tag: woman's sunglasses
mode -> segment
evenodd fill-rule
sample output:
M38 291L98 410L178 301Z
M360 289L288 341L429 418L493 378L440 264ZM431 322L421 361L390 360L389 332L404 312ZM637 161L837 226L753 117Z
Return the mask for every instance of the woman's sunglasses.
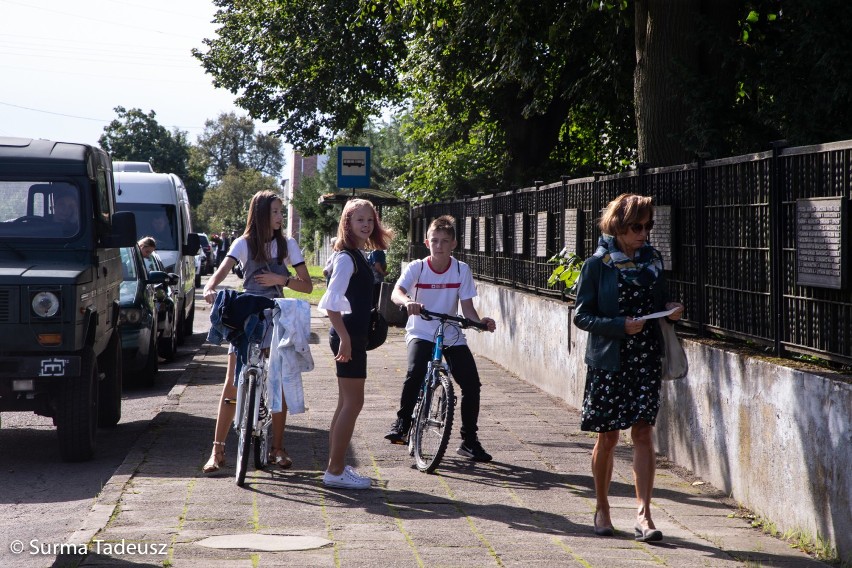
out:
M650 233L654 226L654 222L655 221L651 220L644 224L644 225L640 223L636 223L629 225L629 229L634 233L640 233L644 229L646 233Z

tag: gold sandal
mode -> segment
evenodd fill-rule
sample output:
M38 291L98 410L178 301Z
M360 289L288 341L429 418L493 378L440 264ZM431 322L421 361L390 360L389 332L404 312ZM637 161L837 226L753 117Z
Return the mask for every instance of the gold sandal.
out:
M213 450L207 463L202 468L203 473L213 473L217 471L226 464L226 460L224 450L225 442L219 442L213 441Z
M289 469L292 465L292 461L284 448L272 448L268 457L269 463L277 466L282 469Z

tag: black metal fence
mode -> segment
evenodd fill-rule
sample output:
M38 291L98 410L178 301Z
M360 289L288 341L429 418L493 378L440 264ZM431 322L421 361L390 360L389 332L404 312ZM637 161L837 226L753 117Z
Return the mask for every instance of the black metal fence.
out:
M686 304L684 323L701 335L713 333L771 346L779 357L790 351L813 355L847 364L852 363L852 293L846 279L850 230L846 219L852 188L852 140L816 146L786 148L778 143L768 152L662 168L643 168L625 173L573 179L464 200L418 206L411 211L410 258L420 258L429 253L423 244L430 221L441 214L452 214L457 220L458 246L454 256L469 264L478 279L558 298L563 292L546 284L553 267L547 260L566 246L583 258L593 253L599 233L597 223L601 209L618 194L630 192L653 196L656 209L652 243L663 252L672 297Z

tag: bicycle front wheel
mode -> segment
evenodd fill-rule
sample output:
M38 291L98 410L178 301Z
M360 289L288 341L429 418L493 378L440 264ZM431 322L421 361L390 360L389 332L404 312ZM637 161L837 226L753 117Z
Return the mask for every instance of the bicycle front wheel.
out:
M271 450L271 429L272 423L268 403L267 389L265 388L258 389L260 398L259 403L259 409L258 426L254 438L254 460L255 468L259 470L265 469L268 464L268 457Z
M414 447L414 455L418 469L426 473L433 473L438 467L447 447L452 430L455 402L452 382L444 370L435 370L433 376L429 379L432 386L428 395L421 403L417 419Z
M245 386L247 390L243 399L242 417L239 426L239 438L237 450L236 477L236 484L241 487L244 485L253 438L254 410L257 386L256 379L256 374L252 371L247 371L245 379L246 379Z

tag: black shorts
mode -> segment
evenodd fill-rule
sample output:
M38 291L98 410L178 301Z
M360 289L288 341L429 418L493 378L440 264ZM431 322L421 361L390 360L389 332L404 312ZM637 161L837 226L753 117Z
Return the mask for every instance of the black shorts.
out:
M350 336L352 351L350 360L346 362L335 361L336 365L336 375L340 378L366 379L367 371L367 336ZM329 334L329 344L333 355L336 356L338 352L340 341L339 336L335 334Z

